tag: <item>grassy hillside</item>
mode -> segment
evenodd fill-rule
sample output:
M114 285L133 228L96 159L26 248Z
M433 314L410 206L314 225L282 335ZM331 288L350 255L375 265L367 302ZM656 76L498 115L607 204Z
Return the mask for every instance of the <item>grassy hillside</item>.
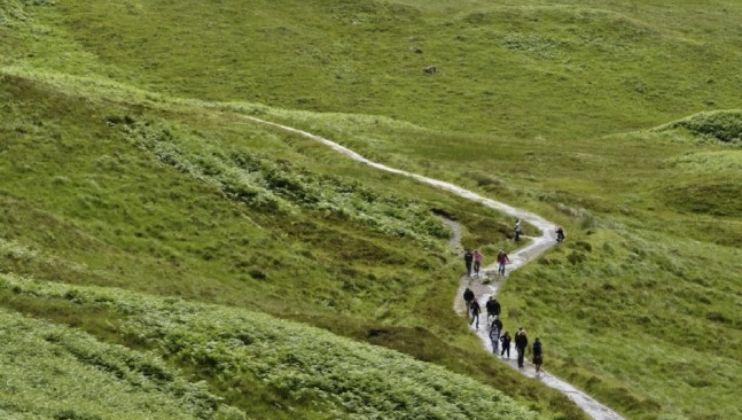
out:
M282 121L332 137L379 161L445 179L540 213L566 227L569 242L513 276L503 291L507 328L522 324L545 342L547 367L630 417L732 418L741 416L733 395L740 386L739 250L742 245L740 119L742 36L739 2L537 2L434 1L348 2L339 0L264 2L55 2L0 1L0 93L3 115L0 121L0 267L2 271L53 282L81 293L120 293L65 285L110 286L233 307L209 306L215 313L262 318L254 310L318 326L337 334L395 349L495 388L545 416L580 417L574 405L492 361L449 309L461 263L444 247L447 234L430 210L444 210L466 225L465 243L490 249L506 247L511 221L432 189L355 164L310 141L244 121L246 114ZM154 351L196 380L209 380L211 392L242 408L277 402L312 415L323 412L311 404L329 404L344 413L370 413L382 389L364 389L363 404L295 391L315 386L298 380L290 388L268 387L242 401L242 391L256 385L229 370L206 369L185 359L163 329L150 329L141 340L118 336L138 315L109 327L98 325L88 311L22 285L2 302L5 307L87 331L101 341ZM199 335L177 345L194 351L205 344ZM521 411L503 396L500 409ZM318 332L291 326L301 338ZM423 67L436 65L438 73L425 76ZM125 302L148 298L126 292Z
M1 375L4 385L0 395L2 402L0 413L5 418L53 418L58 419L127 418L179 418L188 419L205 418L238 419L243 417L238 409L224 404L201 384L191 384L180 379L159 359L132 351L124 347L106 344L73 329L26 318L18 314L2 310L0 314L3 349L0 355L4 368Z
M387 176L340 158L311 142L241 122L239 115L177 103L131 104L127 94L62 78L48 81L5 75L2 93L13 117L4 121L3 165L2 264L4 271L67 283L117 286L146 292L257 309L324 327L337 333L402 351L490 384L508 384L503 391L545 413L579 415L566 399L534 383L523 380L504 366L494 365L452 312L431 309L450 306L459 264L445 247L447 234L429 211L435 207L481 228L467 240L483 244L482 237L503 239L508 224L491 220L487 213L434 190Z
M343 140L348 145L403 167L444 178L534 210L566 227L569 241L534 264L513 275L502 291L506 325L524 325L550 345L550 368L631 416L651 418L662 414L692 417L734 417L739 414L734 401L742 367L739 363L740 321L737 308L741 292L739 280L742 233L740 199L742 180L742 159L738 113L734 111L695 115L651 130L566 142L544 154L545 141L498 140L495 150L486 137L436 132L393 122L380 128L372 119L354 116L278 111L270 116ZM439 144L455 139L460 145L453 154L442 151Z
M520 407L499 392L476 381L400 354L338 337L324 331L245 310L189 303L175 299L159 299L108 288L75 287L67 285L38 283L3 275L0 279L4 304L35 316L64 316L67 322L102 317L109 318L108 332L131 345L150 349L186 372L207 378L210 386L221 391L228 401L242 409L251 417L352 418L469 418L487 413L492 416L519 419L535 418L534 414ZM153 364L136 365L137 359L120 350L99 354L80 343L71 342L74 336L59 330L46 331L37 327L32 333L64 347L81 359L134 382L134 386L148 387L146 381L161 382L173 381L172 374ZM202 402L186 393L187 389L180 394L185 409L200 408L197 417L210 418L216 402ZM165 413L166 406L151 414L161 419L179 415ZM127 377L127 365L146 380ZM225 409L221 415L240 416L237 408ZM76 405L74 401L54 401L61 406ZM80 415L88 415L85 407L80 407ZM18 327L12 323L7 329ZM41 363L52 362L41 358Z
M694 1L522 1L391 1L293 0L277 2L227 0L214 4L190 0L180 1L116 2L69 0L50 7L33 7L34 17L84 50L84 54L22 56L28 64L86 75L91 71L155 91L202 99L259 102L286 108L393 116L431 128L531 138L541 136L551 140L565 140L657 125L704 109L738 107L742 75L730 70L742 65L742 30L738 23L742 5L735 0ZM438 75L426 76L422 68L432 65L439 69ZM59 51L60 43L38 48Z
M247 123L225 105L175 99L104 79L70 77L44 68L6 67L0 83L6 117L2 121L2 159L1 266L4 271L56 282L122 287L139 291L249 308L317 325L342 335L396 349L498 387L521 403L546 415L581 415L565 398L498 365L485 354L453 313L434 308L450 307L460 263L445 246L448 234L430 212L435 208L459 218L472 228L465 239L472 243L502 246L510 222L495 219L483 209L459 202L446 194L364 168L304 139ZM28 13L11 24L12 34L27 43L38 27ZM90 320L58 319L42 300L41 317L91 330ZM218 395L244 392L250 384L215 390ZM269 389L254 400L282 398ZM117 340L105 331L100 339Z

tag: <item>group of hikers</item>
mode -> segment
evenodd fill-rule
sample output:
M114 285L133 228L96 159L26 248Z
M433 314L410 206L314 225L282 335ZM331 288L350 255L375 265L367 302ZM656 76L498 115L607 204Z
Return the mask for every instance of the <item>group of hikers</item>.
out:
M485 306L487 313L487 321L493 354L510 359L511 340L513 341L517 352L517 362L520 369L524 367L525 354L527 351L529 342L527 333L521 326L512 339L508 332L504 331L503 324L500 318L501 306L494 296L490 296ZM479 317L482 310L478 301L473 291L467 287L463 296L469 316L469 323L479 330ZM464 255L464 260L468 277L472 277L472 274L479 276L483 259L482 253L478 250L471 251L467 249ZM540 374L543 361L542 345L539 338L536 338L531 347L533 363L537 374ZM506 265L510 263L510 259L505 251L501 249L497 254L498 274L502 277L506 275ZM514 228L514 240L519 242L522 233L521 222L517 218ZM557 227L556 232L556 241L560 243L566 239L563 227Z
M518 368L523 369L525 362L526 352L528 349L528 333L520 326L514 337L510 338L510 333L504 330L504 327L500 318L500 312L502 312L502 307L494 296L491 296L485 305L487 312L487 324L489 327L489 337L492 344L492 354L510 359L510 345L513 341L515 345L515 349L518 354ZM479 314L483 311L473 292L468 286L464 292L464 300L469 311L469 325L475 324L475 328L479 331ZM541 366L544 362L543 351L541 347L541 340L537 338L531 347L531 352L533 356L533 364L536 369L536 374L541 374Z
M472 251L467 249L464 254L464 258L467 274L471 278L473 273L477 277L479 278L483 256L479 250ZM506 265L510 263L509 257L505 251L501 249L497 254L498 272L501 277L505 275Z
M511 341L513 341L517 352L517 364L520 369L524 369L525 356L529 343L527 333L521 326L512 338L504 328L503 324L500 319L501 305L494 296L490 296L485 305L487 313L487 324L489 327L489 336L491 343L493 354L510 359L510 355ZM470 288L466 288L463 297L467 305L469 316L469 325L475 324L475 328L479 331L479 318L481 311L481 307L474 294ZM532 361L535 367L536 374L540 374L541 366L543 362L542 346L539 338L536 338L532 346ZM502 346L500 350L500 343Z
M464 254L464 259L467 275L471 278L473 273L476 277L479 277L483 259L482 253L478 250L472 250L467 249ZM510 263L510 260L507 253L502 249L500 249L497 255L496 260L498 264L498 273L500 277L504 277L506 273L506 265ZM516 219L514 230L514 240L519 242L522 231L520 219ZM556 235L556 241L560 243L566 239L563 227L557 227L555 231Z

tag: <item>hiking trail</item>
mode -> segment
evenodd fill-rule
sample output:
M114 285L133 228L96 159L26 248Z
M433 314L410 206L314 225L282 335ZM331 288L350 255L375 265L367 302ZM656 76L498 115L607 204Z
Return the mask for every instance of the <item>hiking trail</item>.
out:
M316 141L351 159L379 170L413 179L420 182L454 194L520 220L537 228L542 234L537 237L524 237L530 243L509 253L510 263L507 267L507 274L533 260L547 250L557 244L554 224L537 215L482 196L469 190L447 182L391 167L368 159L356 152L329 139L299 129L247 115L240 115L245 119L255 123L272 127ZM538 377L530 363L522 370L517 368L514 348L510 359L499 359L518 370L525 376L536 379L567 396L590 417L597 420L623 420L622 416L575 387L543 370ZM454 299L454 310L461 314L466 314L462 295L465 288L471 285L483 309L490 296L496 295L507 276L501 280L488 284L470 279L466 275L459 280L459 288ZM455 249L460 249L461 226L453 220L442 217L441 219L451 230L451 239L448 243ZM492 354L491 346L486 325L486 311L483 312L481 327L478 331L470 327L481 339L484 347ZM484 272L496 271L496 264L484 267ZM545 343L547 350L545 359L548 364L548 343Z

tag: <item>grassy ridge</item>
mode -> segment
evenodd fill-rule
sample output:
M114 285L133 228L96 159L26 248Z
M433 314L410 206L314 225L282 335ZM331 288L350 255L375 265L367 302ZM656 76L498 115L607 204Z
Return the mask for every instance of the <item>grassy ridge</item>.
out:
M462 3L409 1L351 3L344 1L257 1L246 7L241 1L231 0L210 6L197 1L130 3L68 1L53 7L31 8L40 21L71 42L81 45L84 52L58 59L46 54L21 59L31 65L76 74L94 72L152 90L180 96L266 103L283 108L393 116L432 128L494 134L511 137L564 140L656 125L704 109L737 107L740 76L728 70L740 66L739 2L718 0L702 5L685 1L679 4L656 1L624 3L608 1L522 1ZM425 77L423 67L437 65L440 74Z

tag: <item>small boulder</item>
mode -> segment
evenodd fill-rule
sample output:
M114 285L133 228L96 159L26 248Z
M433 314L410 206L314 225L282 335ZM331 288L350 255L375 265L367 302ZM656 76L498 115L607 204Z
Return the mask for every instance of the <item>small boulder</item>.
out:
M438 73L438 70L436 66L431 66L428 66L423 69L424 74L429 75L434 75Z

